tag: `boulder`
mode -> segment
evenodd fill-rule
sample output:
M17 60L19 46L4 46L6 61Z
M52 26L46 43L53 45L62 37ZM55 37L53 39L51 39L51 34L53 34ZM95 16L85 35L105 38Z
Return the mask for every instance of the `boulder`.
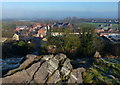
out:
M99 52L97 50L94 56L96 58L101 58L101 56Z
M29 54L26 56L26 60L17 68L13 70L11 70L5 75L9 75L13 74L18 71L25 69L31 65L32 64L34 64L32 63L38 60L38 59L36 55ZM40 59L40 58L39 57L39 59Z
M42 59L47 61L48 60L54 57L54 55L45 55L45 57L44 55Z
M78 71L82 73L86 71L86 69L82 67L77 69L80 70Z
M67 57L65 54L60 53L56 55L55 55L54 59L57 59L59 61L65 60Z
M38 83L45 83L47 80L54 72L58 67L58 62L59 64L58 60L50 59L51 60L47 61L41 65L41 66L34 76L34 80Z
M19 68L21 69L25 69L26 68L36 60L37 56L35 55L29 54L25 57L27 58L26 61L25 61L21 64Z
M33 83L40 84L38 83L42 84L40 83L46 84L53 83L57 84L55 83L83 83L82 77L82 73L86 71L85 70L84 68L80 68L74 69L73 68L70 62L70 58L69 60L64 54L61 53L54 56L52 55L46 55L41 58L36 58L39 56L29 54L29 55L26 56L27 59L21 64L19 68L9 71L11 72L11 75L7 76L3 78L2 77L3 83L22 83L31 84ZM40 61L37 60L40 59ZM35 62L36 61L38 62Z
M75 69L71 72L70 77L68 81L68 83L80 83L78 84L83 83L82 74L82 72L85 72L85 69L83 68L78 68L76 69Z
M48 71L48 63L46 62L44 63L43 63L36 73L34 75L34 79L36 82L37 83L45 83L45 82L50 75L50 73Z
M68 75L71 71L73 68L70 62L70 59L67 58L63 64L63 67L62 67L60 72L62 73L64 77Z
M21 70L23 71L20 71L10 76L8 76L2 79L2 83L29 83L27 82L31 79L27 72L25 70Z
M15 33L12 38L12 40L17 40L18 42L19 38L19 35L18 35Z
M54 71L55 70L59 67L59 61L55 59L50 59L48 62L48 72L52 74Z
M45 83L52 83L56 84L57 82L61 81L59 70L56 70L54 74L50 77L49 78L47 82Z
M35 72L39 69L41 62L36 62L38 63L34 63L30 68L26 69L27 72L31 78L34 76Z
M57 48L56 45L49 45L47 49L48 51L48 53L56 53L57 52Z

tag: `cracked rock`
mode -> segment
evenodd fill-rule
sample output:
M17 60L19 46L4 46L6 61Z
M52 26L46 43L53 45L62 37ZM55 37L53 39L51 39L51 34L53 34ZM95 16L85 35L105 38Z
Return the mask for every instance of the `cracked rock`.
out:
M64 63L62 69L61 67L61 71L64 76L64 77L68 75L71 71L73 68L70 62L70 59L67 58Z
M30 77L26 71L27 70L23 70L21 71L16 73L10 76L8 76L2 79L2 83L28 83L28 82L30 79Z
M56 83L61 80L59 70L56 70L54 74L48 79L47 83Z
M84 73L85 69L83 68L78 68L76 69L75 69L71 72L70 77L68 81L68 83L80 83L78 84L83 83L82 74L83 71Z
M64 54L60 53L56 55L55 55L54 59L57 59L59 61L66 59L68 57Z
M70 58L69 60L66 55L61 53L58 54L54 56L55 55L46 55L41 58L40 56L38 59L40 60L36 60L38 56L30 54L26 56L27 59L20 65L21 66L15 69L10 71L11 72L15 72L10 74L12 75L7 76L2 78L4 84L5 83L24 83L28 84L28 85L33 83L38 84L44 84L55 83L55 84L62 83L83 83L82 76L82 72L85 72L85 69L84 68L80 68L74 69L73 68L70 62Z

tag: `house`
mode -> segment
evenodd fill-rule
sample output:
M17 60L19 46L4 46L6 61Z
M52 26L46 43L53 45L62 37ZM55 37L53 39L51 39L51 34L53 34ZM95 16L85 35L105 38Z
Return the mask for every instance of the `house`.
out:
M30 33L33 29L31 26L29 29L29 31Z
M112 27L112 24L110 24L110 27Z
M111 32L112 30L112 28L108 28L108 30L106 31Z
M98 27L104 27L103 24L99 24Z
M69 23L64 23L63 26L68 26Z
M50 30L51 28L51 26L49 25L47 25L47 29Z
M101 35L99 36L105 36L109 35L109 33L105 33L103 32L99 34Z
M14 29L19 32L21 30L18 28Z
M97 33L103 32L106 31L102 28L98 28L94 31Z
M55 27L57 27L57 23L54 23L52 26L52 28Z
M24 30L28 27L26 26L17 26L16 29L16 31Z
M46 36L46 34L47 30L43 29L39 29L38 32L37 37L39 37L44 38L42 37Z

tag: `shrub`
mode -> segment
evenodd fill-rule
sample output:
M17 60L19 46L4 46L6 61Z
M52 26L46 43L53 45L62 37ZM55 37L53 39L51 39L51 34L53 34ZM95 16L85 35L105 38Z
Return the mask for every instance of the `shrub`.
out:
M87 24L84 24L80 25L80 36L81 36L80 40L81 42L79 50L80 54L81 55L86 57L89 56L89 57L95 55L93 54L97 51L101 51L104 45L102 41L100 39L96 34L95 31L95 27L91 25Z
M71 50L75 49L76 51L78 47L79 47L80 43L79 37L77 35L71 34L71 32L67 29L68 30L64 29L60 29L62 30L57 30L57 31L60 35L55 36L49 35L47 36L47 40L48 40L46 44L43 46L47 48L50 44L51 45L56 46L57 49L56 49L58 53L61 52L68 54L72 51Z

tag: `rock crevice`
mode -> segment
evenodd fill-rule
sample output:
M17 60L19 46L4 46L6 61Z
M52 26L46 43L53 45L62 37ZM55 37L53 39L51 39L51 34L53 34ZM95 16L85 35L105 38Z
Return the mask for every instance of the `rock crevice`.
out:
M61 53L54 56L55 55L46 55L42 57L39 57L35 55L27 55L27 58L25 62L24 62L17 68L8 72L6 76L2 78L3 83L27 83L27 85L29 85L31 83L35 83L37 84L42 83L46 84L51 83L56 83L54 84L61 83L83 83L82 77L82 73L86 71L85 70L84 68L80 68L74 69L73 68L70 62L70 59L65 55ZM35 62L36 61L38 62Z

